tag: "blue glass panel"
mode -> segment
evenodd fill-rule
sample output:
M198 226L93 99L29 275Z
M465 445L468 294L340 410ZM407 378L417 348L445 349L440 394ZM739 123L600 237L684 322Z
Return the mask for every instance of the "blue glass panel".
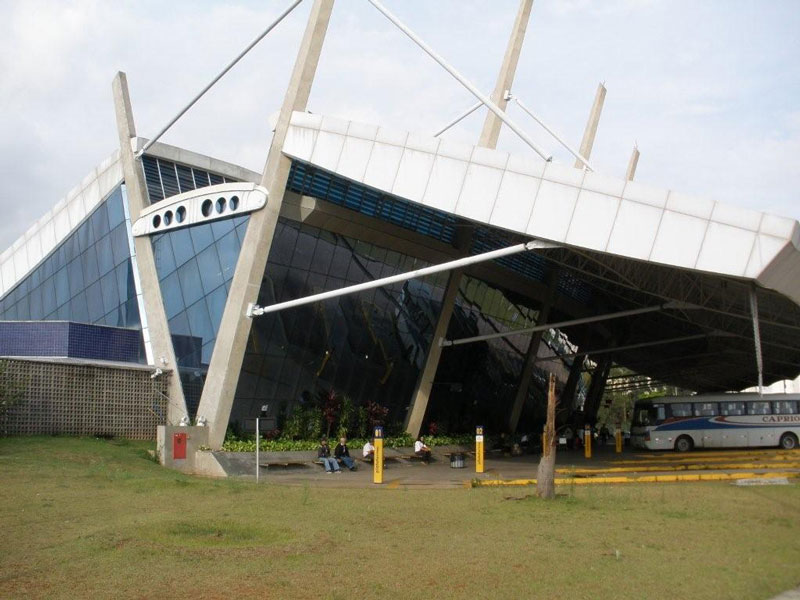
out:
M84 282L87 286L97 281L99 277L99 273L95 248L93 245L87 249L81 256L81 263L83 270Z
M124 212L122 190L119 188L112 193L107 200L106 203L108 214L109 228L112 229L125 221Z
M173 252L176 265L179 267L195 255L190 234L188 228L181 228L170 232L168 235L172 243Z
M238 238L233 231L218 241L216 247L221 269L222 276L225 281L230 281L233 277L240 250L240 246Z
M89 322L96 323L101 321L106 312L103 302L102 289L100 282L96 282L87 289L86 294Z
M206 302L208 311L214 330L214 337L216 337L224 310L227 299L227 292L224 286L221 286L206 297Z
M78 240L78 247L80 252L82 252L89 248L95 242L93 230L89 222L87 221L78 228L76 232L76 236Z
M169 325L170 333L174 336L180 335L183 336L191 336L191 331L189 327L189 323L185 312L181 312L179 315L169 320Z
M171 319L185 308L179 282L177 273L173 272L163 280L161 282L162 297L164 302L167 319Z
M109 235L97 241L96 246L96 251L98 262L98 267L99 275L104 275L113 269L114 265L114 259L111 247L111 239Z
M179 267L177 271L183 296L184 304L188 306L194 303L201 298L203 294L197 262L194 258L185 264Z
M42 300L44 318L51 318L51 314L57 309L57 303L55 289L55 277L51 277L46 279L41 286Z
M157 273L160 279L171 273L175 270L176 266L175 260L172 249L172 245L169 237L165 235L159 235L155 236L151 236Z
M115 273L111 272L103 276L100 281L102 298L104 310L104 315L114 310L120 303L120 298Z
M67 271L69 282L70 296L74 296L79 292L84 289L83 271L80 258L76 258L69 263L67 267Z
M214 330L209 317L207 307L205 302L201 300L189 307L186 311L187 318L189 322L190 331L193 337L201 338L201 344L206 343L214 339Z
M92 214L89 220L92 229L94 233L94 239L98 240L110 232L106 203L102 203Z
M125 225L119 225L110 233L112 249L115 265L118 265L130 259L130 252L128 242L127 230Z
M224 280L217 253L216 248L212 246L201 252L197 257L197 261L204 294L208 294L223 284Z
M70 299L69 287L69 283L66 268L61 268L56 272L54 277L55 283L55 289L56 305L59 307L66 303Z
M70 300L70 305L69 320L84 323L89 321L88 309L87 304L87 300L84 292L81 292Z
M211 222L210 224L212 231L214 239L218 240L234 229L236 223L235 223L234 219L228 218Z
M213 234L209 224L203 224L201 225L196 225L188 229L192 238L195 254L198 254L214 242Z
M36 287L30 294L30 318L33 320L42 320L44 317L41 291L42 287Z
M132 273L132 270L130 262L119 265L115 270L115 272L121 303L126 301L128 299L135 296L135 291Z

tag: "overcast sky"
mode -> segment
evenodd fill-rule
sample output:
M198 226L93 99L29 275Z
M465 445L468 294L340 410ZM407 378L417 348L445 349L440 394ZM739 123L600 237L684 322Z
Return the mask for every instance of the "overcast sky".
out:
M642 152L636 180L799 219L800 213L800 1L675 0L536 0L514 85L514 93L576 147L579 143L597 85L602 80L609 89L591 161L598 171L622 177L635 141ZM127 72L138 133L150 137L290 3L286 0L239 2L188 1L0 0L0 199L3 209L0 250L4 249L118 146L110 85L118 69ZM314 112L432 134L475 100L364 0L337 0L308 109ZM261 171L270 140L267 117L279 107L312 0L306 0L172 129L164 141ZM518 0L384 0L385 4L481 89L491 91L517 9ZM573 160L513 104L510 115L561 162ZM476 143L484 115L480 111L446 134L458 141ZM505 129L498 147L522 153L533 153Z

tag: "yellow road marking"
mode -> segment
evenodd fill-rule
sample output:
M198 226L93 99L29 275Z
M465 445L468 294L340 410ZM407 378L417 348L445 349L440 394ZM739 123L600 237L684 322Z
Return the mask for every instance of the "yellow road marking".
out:
M617 484L622 483L665 483L689 481L723 481L728 480L751 479L794 478L800 477L800 472L774 472L770 473L707 473L664 475L656 475L637 477L616 476L608 477L578 478L555 478L555 485ZM535 479L498 480L475 480L475 486L524 486L537 484Z
M557 469L555 473L566 475L587 475L607 473L642 472L675 471L700 470L726 470L749 469L767 469L796 468L800 469L800 462L788 463L738 463L716 464L711 465L703 464L669 465L654 466L650 465L623 467L597 468L593 469L584 468L566 469Z

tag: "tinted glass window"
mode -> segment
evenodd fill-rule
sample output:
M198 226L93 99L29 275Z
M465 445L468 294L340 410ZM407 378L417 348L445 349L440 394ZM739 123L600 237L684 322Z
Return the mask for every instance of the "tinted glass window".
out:
M747 406L749 415L766 415L771 414L770 402L766 401L749 402Z
M671 412L671 416L676 417L687 417L692 416L692 403L678 403L670 405Z
M727 416L740 416L745 414L745 402L720 402L720 414Z

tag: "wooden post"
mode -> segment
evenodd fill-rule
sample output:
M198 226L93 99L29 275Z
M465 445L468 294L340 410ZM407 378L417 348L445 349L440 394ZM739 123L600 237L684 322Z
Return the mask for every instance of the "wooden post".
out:
M537 473L537 495L546 499L551 499L555 497L554 479L556 447L555 440L555 414L557 401L555 391L555 384L556 380L555 375L551 373L549 377L547 415L547 420L544 435L545 442Z

